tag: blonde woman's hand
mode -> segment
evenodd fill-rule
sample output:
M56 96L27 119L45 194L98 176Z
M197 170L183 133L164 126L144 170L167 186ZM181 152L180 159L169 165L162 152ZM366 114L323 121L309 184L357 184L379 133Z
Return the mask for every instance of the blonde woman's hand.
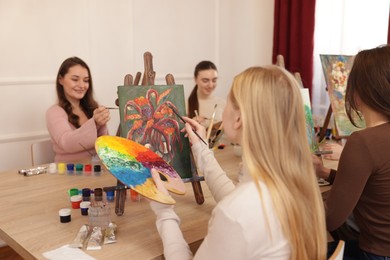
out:
M169 196L169 193L160 177L160 175L157 170L156 170L152 168L151 170L151 174L154 182L158 190L162 193ZM153 201L150 201L150 205L152 209L155 213L157 215L161 213L162 211L167 210L173 209L173 207L172 205L168 205Z
M191 144L194 144L200 141L201 141L198 136L193 132L195 131L204 141L206 138L206 129L195 120L187 117L183 117L183 118L186 122L185 126L186 127L181 130L182 132L186 132L186 135L184 136L188 137Z
M200 124L201 124L206 121L207 118L206 118L202 116L198 115L199 116L196 116L192 119L198 122Z
M110 119L110 113L108 109L103 106L101 106L97 108L93 111L93 117L95 121L98 126L103 126L107 124L107 123Z

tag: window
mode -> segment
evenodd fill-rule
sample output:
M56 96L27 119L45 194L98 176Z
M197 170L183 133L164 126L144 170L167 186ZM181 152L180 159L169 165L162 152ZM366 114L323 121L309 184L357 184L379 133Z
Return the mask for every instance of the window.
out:
M319 56L319 54L333 54L354 55L361 50L373 48L387 42L390 0L316 0L316 14L314 44L314 56L312 100L312 104L313 116L318 120L317 124L322 126L322 121L328 111L329 105L329 97L326 91L326 86Z

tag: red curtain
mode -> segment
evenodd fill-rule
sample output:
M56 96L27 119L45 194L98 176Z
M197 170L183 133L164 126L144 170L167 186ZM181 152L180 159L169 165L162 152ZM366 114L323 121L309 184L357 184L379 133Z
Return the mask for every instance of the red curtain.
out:
M275 0L274 27L273 58L273 62L276 63L276 56L280 54L283 55L286 69L293 73L300 72L304 86L309 89L311 95L313 72L313 59L314 37L315 15L315 0Z

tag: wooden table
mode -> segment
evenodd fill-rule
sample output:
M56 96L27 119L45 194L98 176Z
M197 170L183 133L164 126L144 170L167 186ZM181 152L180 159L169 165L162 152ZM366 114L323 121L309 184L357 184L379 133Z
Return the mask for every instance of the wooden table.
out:
M58 212L60 208L71 208L67 190L74 187L79 189L112 186L116 185L116 179L106 172L99 177L91 176L71 176L55 174L43 174L35 176L25 177L19 174L15 170L0 173L1 178L0 185L0 237L19 254L26 259L45 259L42 254L72 242L81 226L88 223L88 216L82 216L79 209L72 209L71 223L60 223ZM89 255L98 259L160 259L163 253L162 243L155 227L155 215L150 208L148 200L143 198L138 202L132 202L129 195L125 205L125 211L123 216L116 216L114 212L114 203L111 203L112 208L111 220L117 224L118 228L116 235L117 243L102 246L102 250L94 251L83 250ZM205 201L203 205L198 205L195 200L191 184L186 182L187 192L184 196L172 195L177 202L175 210L181 219L181 229L187 242L196 247L206 234L208 222L215 203L206 184L202 182ZM237 172L241 158L234 155L232 146L227 146L222 150L215 150L215 154L222 167L235 182L237 179Z
M0 237L19 254L26 259L45 259L42 254L72 242L81 226L88 223L88 216L82 216L79 209L72 209L71 223L60 223L58 212L60 208L71 208L67 191L71 188L94 188L116 185L116 179L110 174L106 172L99 177L91 176L71 176L55 174L44 174L27 177L18 174L16 169L0 173ZM148 200L143 198L138 202L132 202L129 195L125 205L125 211L123 216L116 216L114 212L114 203L111 203L112 209L111 220L117 224L117 243L102 246L102 250L94 251L82 250L96 259L148 259L159 258L163 253L162 243L156 229L155 222L156 217L150 208ZM202 182L202 188L204 193L205 201L203 205L198 205L195 200L191 184L186 182L187 193L183 196L172 195L177 202L175 210L181 219L181 228L187 242L191 244L204 238L207 231L207 225L215 202L211 196L206 184ZM230 175L235 175L238 169L238 165L241 159L233 154L233 149L230 145L221 150L216 150L215 154L225 171Z

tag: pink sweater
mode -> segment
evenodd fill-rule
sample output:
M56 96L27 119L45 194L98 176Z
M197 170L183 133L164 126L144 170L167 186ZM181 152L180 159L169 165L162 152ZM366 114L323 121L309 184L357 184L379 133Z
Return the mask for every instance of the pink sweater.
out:
M64 109L58 105L54 105L48 109L46 113L46 123L53 145L53 149L56 154L55 157L55 162L76 162L87 158L91 159L90 153L95 155L96 154L94 145L97 137L108 134L107 126L98 127L93 118L90 119L77 129L68 121L68 117ZM88 151L88 152L84 150L83 145Z

